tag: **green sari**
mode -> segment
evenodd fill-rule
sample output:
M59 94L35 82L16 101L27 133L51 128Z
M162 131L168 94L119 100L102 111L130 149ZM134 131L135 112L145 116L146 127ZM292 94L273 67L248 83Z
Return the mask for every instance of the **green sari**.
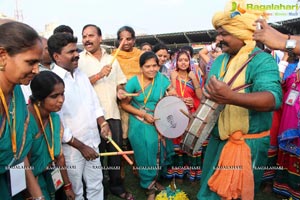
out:
M53 184L51 174L52 170L47 168L52 161L48 149L44 134L39 131L38 123L32 114L30 114L30 119L28 128L28 132L33 135L33 142L30 154L29 160L30 164L34 169L32 170L35 177L37 177L39 185L41 189L46 200L55 199L55 190L52 186ZM55 113L50 113L51 118L53 123L54 139L54 157L60 156L61 151L61 125L59 115ZM49 122L45 127L46 137L51 147L52 145L52 136Z
M14 104L12 100L9 104L9 112L11 113L15 112L15 119L10 118L12 125L14 120L16 124L16 142L17 146L16 159L13 163L14 154L12 150L11 131L9 124L6 117L5 111L0 113L5 113L0 115L0 189L1 199L9 200L12 198L10 192L9 184L8 179L8 171L7 167L11 164L11 166L17 165L22 162L28 153L31 147L32 143L32 139L31 135L27 133L27 127L29 118L23 94L19 85L14 87ZM0 107L3 111L3 104L1 101Z
M146 123L137 119L134 115L130 114L129 119L129 130L128 134L131 145L134 151L134 156L139 172L140 180L140 184L142 188L148 188L156 179L161 169L166 170L167 165L171 165L171 159L174 154L173 144L171 140L165 138L165 143L159 139L158 134L154 125ZM157 103L164 95L166 90L170 84L170 82L167 77L158 72L154 79L153 86L151 84L145 88L144 94L142 93L138 96L132 98L131 105L139 109L144 106L146 107L146 112L153 115L154 109ZM142 89L139 83L137 76L133 76L126 84L125 89L128 93L133 93L140 92ZM144 98L148 95L151 90L151 86L153 87L148 99L145 106L144 104Z

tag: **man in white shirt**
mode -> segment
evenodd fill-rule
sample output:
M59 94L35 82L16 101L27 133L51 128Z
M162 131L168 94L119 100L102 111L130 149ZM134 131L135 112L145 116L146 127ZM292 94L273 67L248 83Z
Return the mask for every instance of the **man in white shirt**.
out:
M82 178L86 184L86 197L90 200L99 200L103 199L102 173L98 147L100 143L100 137L97 123L101 128L101 135L105 138L111 135L110 129L104 117L104 111L100 105L95 92L89 81L88 77L78 69L78 64L79 56L76 44L78 38L66 33L58 33L51 36L48 40L48 48L50 55L54 61L55 65L52 71L58 75L64 80L65 86L65 101L61 110L59 113L64 127L63 141L63 151L68 169L68 173L72 186L73 190L76 195L76 200L80 200L84 199L83 194L83 187Z
M125 97L121 95L123 92L123 86L126 82L126 78L121 69L117 59L111 64L113 57L106 52L100 45L102 41L102 34L100 28L93 24L84 25L82 32L82 42L85 49L80 54L79 67L89 78L95 90L99 100L105 111L105 118L109 124L110 128L112 131L112 138L120 147L122 144L122 131L119 108L118 109L117 98L121 99ZM112 156L108 158L108 168L113 168L108 171L109 179L109 188L112 194L124 199L133 199L133 195L126 191L122 182L120 169L121 161L121 156ZM100 152L106 152L104 151L112 152L117 151L111 143L100 143Z

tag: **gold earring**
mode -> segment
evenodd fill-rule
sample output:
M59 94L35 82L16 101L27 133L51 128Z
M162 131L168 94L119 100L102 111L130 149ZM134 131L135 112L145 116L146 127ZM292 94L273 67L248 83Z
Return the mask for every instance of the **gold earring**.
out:
M37 104L38 108L39 107L41 106L41 102L39 101Z
M0 71L5 71L5 66L1 64L0 65Z

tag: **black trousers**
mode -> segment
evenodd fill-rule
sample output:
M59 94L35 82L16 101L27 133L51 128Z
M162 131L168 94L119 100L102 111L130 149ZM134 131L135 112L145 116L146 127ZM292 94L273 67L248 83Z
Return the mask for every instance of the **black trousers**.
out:
M107 156L107 164L108 165L104 166L104 157L100 158L102 166L103 166L103 175L105 172L105 170L108 170L109 180L109 188L112 194L117 195L119 195L125 192L125 189L123 185L123 181L121 177L121 169L120 171L121 161L122 157L118 155L119 156ZM108 119L107 121L111 130L112 134L112 138L117 145L121 147L122 145L122 133L121 120L117 119ZM117 152L117 150L111 143L107 143L107 139L101 138L101 142L99 146L99 150L101 153L108 152Z

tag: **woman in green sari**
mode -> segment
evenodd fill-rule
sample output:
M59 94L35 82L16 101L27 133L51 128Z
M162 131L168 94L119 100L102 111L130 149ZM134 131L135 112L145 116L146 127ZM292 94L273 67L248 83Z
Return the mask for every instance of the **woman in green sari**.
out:
M30 194L37 199L42 199L42 193L30 169L29 163L26 156L31 147L32 140L30 135L26 133L27 129L28 119L29 119L24 98L19 84L28 85L36 73L38 73L38 64L43 50L40 38L36 31L29 26L19 22L8 22L0 26L0 112L0 189L1 199L9 200L19 192L27 187ZM17 189L16 183L22 186ZM25 174L26 176L26 184L25 181Z
M70 200L75 198L67 173L64 157L61 146L61 139L63 132L63 128L59 116L56 112L60 110L64 101L64 81L57 75L50 71L43 71L36 75L30 85L32 93L30 97L30 103L28 106L30 117L28 128L28 133L32 134L33 138L33 142L31 150L29 154L29 160L30 164L33 168L33 174L37 179L40 187L46 200L55 200L55 191L59 189L64 183L64 190L68 199ZM51 180L56 176L57 180Z
M138 93L140 96L128 97L122 100L121 104L122 108L130 114L129 119L129 140L134 151L134 156L139 174L141 187L147 190L148 200L151 200L155 198L155 192L165 188L157 182L157 177L158 179L160 169L164 168L169 164L171 164L171 156L174 154L172 141L168 139L160 137L153 124L154 122L153 112L156 104L164 95L170 85L169 79L165 76L158 72L159 67L157 56L152 52L144 52L140 58L140 64L141 74L133 77L128 81L125 87L126 92L131 93Z

